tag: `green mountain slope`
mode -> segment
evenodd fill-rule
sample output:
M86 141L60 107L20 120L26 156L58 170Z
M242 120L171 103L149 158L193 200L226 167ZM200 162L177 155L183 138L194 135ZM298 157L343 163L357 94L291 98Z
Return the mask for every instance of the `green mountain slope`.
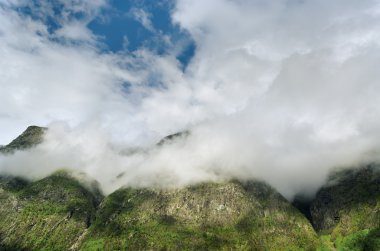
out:
M242 183L238 182L227 182L225 183L206 183L181 189L165 190L137 189L121 189L108 196L102 203L95 224L91 227L81 248L83 250L227 250L302 250L315 250L317 237L311 225L304 216L293 207L280 195L266 184L259 182Z
M44 133L47 129L47 128L35 126L29 126L24 132L10 143L8 145L0 147L0 153L11 153L16 150L24 150L34 146L42 142Z
M310 210L313 224L318 231L327 238L340 250L380 250L380 167L375 165L371 165L366 167L358 169L350 169L337 172L331 175L330 179L327 185L320 189L311 205Z
M0 190L0 249L13 250L67 250L72 247L74 248L81 236L94 219L98 202L95 196L84 187L77 181L64 172L60 172L38 181L27 184L22 187L16 186L18 188L3 186Z

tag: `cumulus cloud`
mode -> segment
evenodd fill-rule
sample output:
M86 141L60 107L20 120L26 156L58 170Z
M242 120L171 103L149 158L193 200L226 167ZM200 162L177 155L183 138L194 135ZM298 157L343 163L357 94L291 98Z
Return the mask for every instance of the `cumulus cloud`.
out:
M108 54L97 50L98 39L85 27L92 14L77 26L73 26L73 20L64 21L63 27L54 34L49 33L43 21L32 20L10 10L6 2L0 7L0 48L1 52L0 95L0 119L2 126L1 142L8 141L29 124L49 125L49 131L43 144L32 150L0 158L0 167L4 172L22 174L28 169L30 177L41 177L61 167L75 169L99 180L108 193L123 185L142 186L179 186L201 181L235 178L244 179L256 178L265 180L288 198L301 191L311 194L323 183L332 168L358 165L378 160L380 115L379 95L380 91L378 64L380 60L380 7L377 1L283 1L177 0L172 15L173 22L191 35L196 44L196 52L184 73L174 54L158 55L145 48L132 53ZM188 129L192 131L190 135L159 147L154 145L163 136ZM153 27L148 15L136 10L135 16L147 27ZM75 43L58 43L50 36L65 36ZM75 1L66 8L81 8L90 2ZM96 13L102 4L96 5L90 13Z

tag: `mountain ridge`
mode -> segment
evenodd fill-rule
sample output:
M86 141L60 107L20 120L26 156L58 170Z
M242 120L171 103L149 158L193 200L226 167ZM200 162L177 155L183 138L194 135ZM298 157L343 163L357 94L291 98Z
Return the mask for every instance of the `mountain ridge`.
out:
M151 250L174 250L178 249L191 250L329 250L380 250L380 174L378 165L373 164L361 168L341 170L330 176L328 183L318 191L315 198L301 206L288 201L267 184L259 181L242 182L235 180L224 182L205 182L178 189L151 189L121 188L106 197L101 196L98 190L91 190L66 171L59 171L41 180L29 181L16 177L0 175L0 216L3 220L0 224L0 250L112 250L116 249ZM29 127L26 131L0 151L6 155L18 150L24 150L41 143L46 128ZM182 135L165 138L165 142Z

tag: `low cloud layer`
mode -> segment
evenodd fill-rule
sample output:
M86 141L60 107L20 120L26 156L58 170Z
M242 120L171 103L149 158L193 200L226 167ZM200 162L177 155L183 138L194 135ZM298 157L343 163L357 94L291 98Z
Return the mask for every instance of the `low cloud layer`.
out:
M133 52L108 53L101 51L100 40L85 26L107 3L97 1L90 9L86 1L76 7L90 10L82 20L61 19L62 28L53 33L48 32L44 22L31 19L16 12L8 1L0 1L0 100L1 143L7 143L31 123L50 127L43 144L31 150L0 158L0 171L35 178L46 176L58 168L68 168L84 173L100 182L107 193L123 185L142 186L179 186L201 181L236 178L243 179L263 179L289 198L300 191L311 194L322 184L331 169L378 161L380 117L380 72L377 68L380 61L380 5L375 1L230 1L226 0L196 1L177 0L173 9L172 21L190 34L196 45L196 53L184 72L176 57L177 50L173 44L173 54L158 55L146 48ZM188 129L192 131L190 135L159 147L155 145L163 136Z

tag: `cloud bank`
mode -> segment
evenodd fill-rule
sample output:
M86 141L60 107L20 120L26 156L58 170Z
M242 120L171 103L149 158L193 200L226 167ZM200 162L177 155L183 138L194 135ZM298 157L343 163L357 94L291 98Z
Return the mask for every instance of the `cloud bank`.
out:
M82 19L61 18L61 29L50 32L43 21L29 18L15 11L12 6L23 2L0 1L0 101L1 142L7 142L30 124L48 125L50 129L43 144L32 150L0 158L0 171L37 178L46 175L59 168L68 168L85 173L100 182L107 193L123 185L140 186L179 186L202 181L234 178L245 179L263 179L289 198L300 192L312 194L324 181L331 168L358 165L378 160L380 117L380 72L378 68L380 61L380 6L377 1L281 1L209 0L177 0L172 11L172 22L190 34L196 45L196 53L184 72L176 57L177 51L173 45L173 53L159 55L144 47L134 52L108 53L100 50L101 42L86 26L108 3L100 1L73 1L64 6L69 14L75 8L86 13ZM159 147L154 146L163 136L188 129L192 131L190 135ZM134 11L136 18L150 26L149 14L143 11ZM49 7L40 14L48 16Z

